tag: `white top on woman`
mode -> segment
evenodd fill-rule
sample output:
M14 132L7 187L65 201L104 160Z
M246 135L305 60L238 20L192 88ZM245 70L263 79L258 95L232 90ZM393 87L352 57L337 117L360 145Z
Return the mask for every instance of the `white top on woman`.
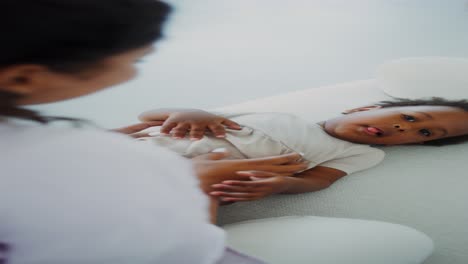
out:
M122 135L91 129L78 129L6 122L0 122L0 181L0 242L8 246L7 256L9 264L59 264L111 263L115 264L162 263L214 263L224 252L224 232L209 223L208 202L198 187L198 183L189 162L164 149L141 145Z

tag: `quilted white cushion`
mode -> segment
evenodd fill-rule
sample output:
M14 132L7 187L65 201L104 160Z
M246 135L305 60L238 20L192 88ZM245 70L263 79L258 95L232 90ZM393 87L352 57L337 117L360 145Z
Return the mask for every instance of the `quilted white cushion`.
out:
M421 98L434 96L443 97L449 99L468 99L468 58L434 57L418 57L414 58L407 58L391 61L380 66L377 72L377 82L380 89L390 96L404 98Z
M357 263L362 264L411 264L421 263L431 254L433 247L432 241L425 234L405 226L381 222L339 218L309 217L292 216L249 221L223 226L227 232L228 244L237 250L262 259L272 264L308 264L312 263L325 264Z

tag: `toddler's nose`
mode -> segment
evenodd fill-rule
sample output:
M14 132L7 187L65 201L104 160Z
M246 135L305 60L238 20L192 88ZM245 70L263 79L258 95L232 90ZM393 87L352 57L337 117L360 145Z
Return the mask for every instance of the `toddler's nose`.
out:
M393 124L393 127L398 130L398 131L403 132L407 129L403 127L399 124Z

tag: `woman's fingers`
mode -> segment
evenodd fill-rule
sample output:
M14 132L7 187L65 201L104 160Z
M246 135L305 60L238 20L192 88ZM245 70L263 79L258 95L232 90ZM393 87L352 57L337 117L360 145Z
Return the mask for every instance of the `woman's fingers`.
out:
M277 165L273 166L265 166L259 167L258 171L259 170L272 172L279 173L288 173L293 174L303 170L307 169L308 165L308 163L298 163L300 164L280 165L282 166Z
M235 172L239 175L251 177L266 178L279 176L281 176L277 173L266 171L237 171L239 172Z
M250 190L251 192L254 191L263 190L264 187L269 185L269 183L263 179L258 179L260 180L250 181L244 181L230 180L224 181L220 184L236 187L243 188L243 190Z
M228 197L223 197L220 199L224 202L233 202L250 201L258 200L263 197L259 196L255 196L253 197L244 198Z
M299 163L295 164L275 165L243 165L244 170L240 170L235 173L241 176L253 176L260 175L257 177L261 177L284 176L290 176L295 174L308 168L308 163ZM246 171L257 171L273 173L276 174L271 176L268 174L258 172L254 174L245 172ZM243 171L244 172L239 172L239 171Z
M246 187L252 187L256 185L258 183L254 181L247 181L231 180L227 180L225 181L224 181L220 184L226 185L230 185Z
M243 192L228 192L218 191L214 191L209 193L211 194L209 195L225 197L240 198L253 198L257 196L257 195L253 193Z
M212 187L217 190L209 194L215 195L217 194L212 194L218 191L233 192L248 192L252 191L254 186L240 186L225 184L213 184Z
M263 171L275 173L279 173L285 175L291 175L298 172L305 170L308 166L308 162L300 161L302 162L297 161L302 159L301 155L297 153L290 153L277 156L244 160L238 160L234 161L239 169L239 171L248 171L252 170L257 171Z

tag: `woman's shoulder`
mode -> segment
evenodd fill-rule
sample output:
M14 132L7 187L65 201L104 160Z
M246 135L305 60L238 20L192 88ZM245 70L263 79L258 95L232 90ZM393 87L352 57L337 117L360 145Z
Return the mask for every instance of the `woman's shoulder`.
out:
M52 149L56 146L63 150L78 147L82 147L85 145L92 145L98 142L101 144L108 144L116 140L115 136L108 132L92 128L77 128L70 126L38 125L16 123L0 124L0 132L2 136L0 140L2 147L6 148L10 147L13 149L20 150L24 148L32 149L35 148L47 147L48 150Z
M77 185L100 180L127 183L130 178L147 181L149 185L169 185L173 186L177 183L183 182L184 188L191 188L197 184L189 161L165 149L141 143L126 135L99 129L44 126L25 126L21 125L5 130L4 127L0 128L1 137L0 142L2 149L0 156L0 162L2 170L7 178L16 178L15 180L35 178L39 174L45 181L56 182L64 180L70 182L77 181ZM167 177L158 177L161 175L170 175Z
M91 252L85 259L96 259L95 263L109 263L109 254L116 256L139 256L143 259L161 259L169 254L166 248L197 248L202 250L222 242L223 233L207 223L207 200L200 190L189 162L161 148L142 144L125 135L96 129L59 128L48 126L10 126L0 125L0 144L10 146L10 151L0 153L0 172L2 183L0 187L0 210L1 232L8 230L8 236L1 239L18 248L32 247L33 252L27 258L36 251L43 257L55 260L47 263L64 263L61 258L81 252ZM113 245L113 251L99 250L99 245ZM194 233L189 240L179 234ZM46 256L41 246L47 240ZM163 241L168 247L154 248ZM21 256L22 250L18 250L15 256ZM120 239L115 243L116 233ZM50 233L52 227L57 232Z
M4 151L1 153L7 153L11 157L21 156L23 160L30 159L39 159L48 157L61 156L65 155L78 157L82 160L100 158L103 163L107 160L111 161L116 159L130 156L134 156L140 159L149 159L156 163L169 159L180 159L176 155L164 149L160 148L145 146L125 135L118 133L92 127L78 128L67 126L35 125L23 124L2 124L0 127L0 145ZM40 152L42 155L38 156Z

